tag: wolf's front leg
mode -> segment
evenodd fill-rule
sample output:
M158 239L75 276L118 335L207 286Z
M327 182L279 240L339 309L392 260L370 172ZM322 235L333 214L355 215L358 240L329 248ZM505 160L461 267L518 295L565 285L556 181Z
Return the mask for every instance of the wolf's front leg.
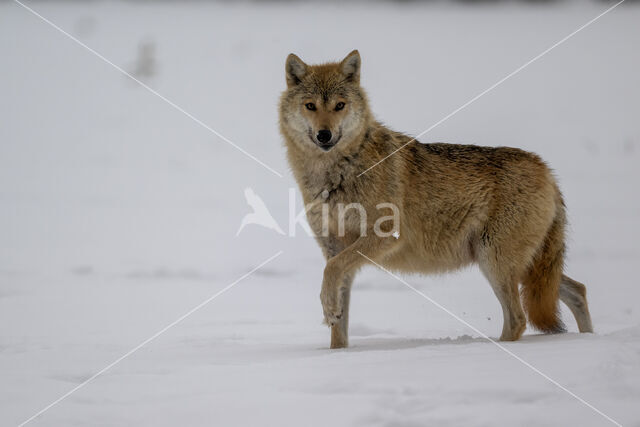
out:
M388 239L380 238L375 237L360 237L355 242L333 257L328 260L324 272L322 290L320 296L323 308L325 323L332 328L331 348L341 348L348 346L348 315L351 286L355 273L366 261L363 253L369 254L374 258L381 256L392 248L396 239Z
M344 348L348 347L348 334L349 312L350 297L352 280L352 276L345 276L343 286L340 291L342 295L341 299L342 305L342 314L336 323L331 326L331 342L330 349Z
M345 313L345 296L348 298L350 294L350 284L346 279L347 275L336 263L331 261L336 259L333 258L328 261L324 271L323 280L320 297L322 304L324 316L324 322L332 328L342 321Z

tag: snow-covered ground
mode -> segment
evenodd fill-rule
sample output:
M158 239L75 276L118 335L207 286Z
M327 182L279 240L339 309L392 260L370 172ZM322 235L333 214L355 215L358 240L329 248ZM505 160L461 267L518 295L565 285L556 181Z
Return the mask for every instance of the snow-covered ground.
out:
M249 212L243 190L250 186L265 202L283 229L288 229L289 188L294 186L277 128L277 98L284 85L284 58L292 50L309 62L338 59L357 47L363 58L362 79L377 115L392 127L415 135L609 7L604 2L500 3L478 6L446 2L353 4L225 3L32 2L38 12L285 176L276 176L18 5L8 0L0 5L0 425L18 425L280 250L278 257L32 421L33 426L150 425L409 426L436 425L608 425L608 420L379 270L368 268L355 281L351 316L351 349L330 352L318 296L323 263L317 244L298 227L295 238L250 225L236 236L242 217ZM571 223L568 273L587 284L596 334L580 335L568 310L562 311L571 333L545 337L529 331L521 341L503 346L623 425L640 425L640 289L637 282L640 157L640 6L622 5L420 139L515 146L539 152L556 170L568 204ZM499 304L476 268L443 277L406 277L410 283L488 335L497 338L502 324Z

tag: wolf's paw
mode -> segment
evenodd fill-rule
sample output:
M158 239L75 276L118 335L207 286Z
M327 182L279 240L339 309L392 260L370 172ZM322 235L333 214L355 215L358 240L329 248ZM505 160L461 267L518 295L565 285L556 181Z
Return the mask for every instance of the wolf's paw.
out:
M323 287L320 297L323 309L324 317L324 323L330 326L336 325L342 317L343 313L341 293L337 290Z
M517 341L521 337L524 332L526 328L526 320L523 315L522 317L517 317L503 325L503 330L499 341Z

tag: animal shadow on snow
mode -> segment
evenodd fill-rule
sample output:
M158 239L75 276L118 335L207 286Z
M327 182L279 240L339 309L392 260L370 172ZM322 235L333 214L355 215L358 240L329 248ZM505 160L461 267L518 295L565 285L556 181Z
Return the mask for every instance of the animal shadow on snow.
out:
M465 334L454 338L449 337L439 338L419 338L415 339L403 337L356 337L352 338L349 348L342 350L349 352L377 351L410 349L422 347L449 345L464 345L478 343L491 343L485 337L474 337ZM585 339L584 335L577 333L565 333L556 335L536 334L526 335L518 342L500 342L498 337L489 337L501 346L527 345L536 344L552 341L556 339Z

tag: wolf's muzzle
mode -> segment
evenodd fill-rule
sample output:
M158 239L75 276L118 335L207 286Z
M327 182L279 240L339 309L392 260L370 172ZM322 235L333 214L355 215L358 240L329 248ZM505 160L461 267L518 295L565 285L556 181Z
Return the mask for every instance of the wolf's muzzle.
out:
M323 129L318 132L316 136L316 145L320 148L325 151L329 151L333 146L335 146L340 139L341 135L338 135L335 139L330 130Z

